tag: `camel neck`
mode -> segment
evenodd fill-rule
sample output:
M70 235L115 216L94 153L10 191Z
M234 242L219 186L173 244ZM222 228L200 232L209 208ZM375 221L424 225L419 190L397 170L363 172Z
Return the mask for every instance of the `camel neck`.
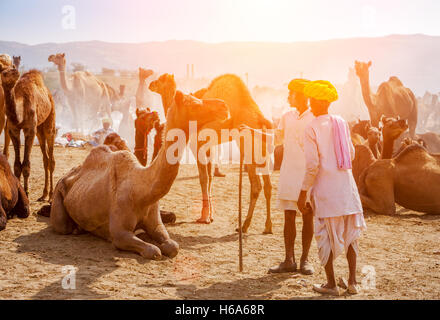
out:
M373 126L377 126L378 124L375 119L376 119L376 107L373 95L372 96L369 80L369 75L368 73L364 76L360 77L360 81L363 99L368 109L371 121L372 121Z
M394 142L394 140L388 138L384 138L383 141L383 146L381 158L384 159L391 159L393 154Z
M170 90L170 92L166 92L161 94L163 109L164 109L165 117L167 116L168 110L172 103L175 95L176 90Z
M168 157L169 149L177 141L167 141L166 138L158 154L149 167L142 169L145 174L143 178L145 183L149 185L145 200L148 203L154 203L158 201L168 193L178 173L180 164L179 162L182 154L180 153L177 161L169 161ZM168 132L171 128L166 129L165 137ZM187 138L185 142L186 143L188 142Z
M18 121L16 113L16 107L15 98L13 92L13 88L5 88L5 86L3 86L4 95L5 103L5 111L8 121L12 122L13 123L17 125Z
M66 75L65 67L59 67L59 69L60 83L63 90L67 93L69 93L69 89L67 84Z
M369 147L373 154L376 159L377 159L379 155L378 151L379 151L377 146L377 142L375 143L369 142Z
M144 96L145 84L146 86L145 80L147 79L139 79L139 82L136 94L136 106L137 108L141 108L150 107L145 105Z

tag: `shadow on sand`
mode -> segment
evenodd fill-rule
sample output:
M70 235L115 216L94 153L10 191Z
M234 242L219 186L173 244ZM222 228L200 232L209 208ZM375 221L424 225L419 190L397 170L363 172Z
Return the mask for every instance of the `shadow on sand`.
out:
M150 262L134 253L120 251L116 249L108 242L90 234L74 235L59 235L53 232L50 227L48 227L38 232L20 236L13 241L18 244L17 253L31 253L39 257L45 262L59 266L59 279L44 288L32 297L32 299L103 299L111 297L105 294L101 294L90 289L89 285L99 278L114 271L118 268L115 257L136 259L140 265ZM63 273L62 266L73 266L77 269L76 276L76 289L63 289L61 283L67 272ZM49 221L45 218L38 218L42 221Z

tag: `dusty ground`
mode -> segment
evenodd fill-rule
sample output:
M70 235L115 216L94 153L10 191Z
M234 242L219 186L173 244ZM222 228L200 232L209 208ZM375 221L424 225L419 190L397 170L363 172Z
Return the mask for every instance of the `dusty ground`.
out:
M0 299L296 299L321 299L311 289L311 284L324 282L325 276L317 258L317 250L314 241L311 250L311 261L317 271L314 276L303 276L298 274L278 275L267 275L267 268L279 262L283 255L282 233L283 216L276 206L276 195L272 200L274 235L263 235L265 212L264 197L260 197L249 233L244 239L244 273L238 273L238 237L236 233L238 170L236 166L222 168L228 177L215 179L214 184L216 219L212 225L200 225L193 223L199 214L201 203L196 166L182 166L177 180L169 193L161 202L162 208L176 212L179 222L166 228L182 248L177 258L158 261L148 261L135 254L116 250L107 242L90 235L62 236L54 234L48 225L48 219L37 216L35 212L42 205L35 200L41 195L44 178L39 147L34 147L32 157L32 169L30 183L32 215L26 220L13 219L9 221L6 230L0 232ZM427 216L401 209L398 216L393 217L365 214L368 228L360 242L361 252L358 264L359 280L363 280L362 268L368 265L374 267L376 274L376 289L369 290L353 298L365 299L440 299L440 216ZM56 148L56 180L73 166L81 163L87 154L87 150ZM77 267L76 290L62 290L61 281L65 275L61 268L70 264ZM338 276L347 276L346 260L342 257L338 257L335 268ZM244 195L246 209L248 198L248 181L245 176ZM279 173L274 173L272 177L275 196ZM300 254L300 241L296 241L297 260ZM296 221L301 228L301 217ZM339 299L352 298L344 296Z

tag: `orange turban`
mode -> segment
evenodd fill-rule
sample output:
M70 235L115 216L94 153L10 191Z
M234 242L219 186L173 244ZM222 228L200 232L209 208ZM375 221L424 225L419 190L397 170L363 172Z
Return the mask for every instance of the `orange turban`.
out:
M338 94L336 88L328 81L320 80L310 82L306 85L304 89L304 93L307 97L316 99L317 100L324 100L330 102L330 103L336 101L338 98Z
M294 79L289 83L288 87L289 91L292 91L302 93L305 87L309 82L310 84L310 80L302 79Z

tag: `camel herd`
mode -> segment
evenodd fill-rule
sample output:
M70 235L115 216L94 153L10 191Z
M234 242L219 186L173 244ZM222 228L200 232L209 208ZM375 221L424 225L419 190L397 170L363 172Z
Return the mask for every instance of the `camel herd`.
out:
M136 120L128 111L130 103L122 84L118 92L89 71L77 71L67 78L65 54L53 54L47 59L57 66L62 90L71 109L75 128L80 131L88 120L94 121L101 116L111 117L111 111L119 110L135 144L133 154L118 134L109 134L103 145L93 148L80 166L73 168L53 186L55 125L55 102L39 71L31 70L20 75L19 68L21 58L0 54L0 132L5 127L5 156L0 156L0 188L2 203L0 207L0 230L6 226L7 219L15 215L24 219L29 215L28 182L31 168L29 158L35 135L39 141L45 169L45 183L41 200L49 199L51 203L39 212L50 216L51 227L60 234L74 234L88 232L112 242L119 249L133 251L149 259L159 259L163 256L175 257L180 246L169 237L163 222L175 219L159 208L159 200L168 193L178 173L179 163L169 163L166 150L175 142L171 139L164 139L171 130L179 129L186 133L186 144L190 141L190 121L197 121L197 131L208 128L214 130L220 138L218 144L233 141L233 137L223 138L222 129L240 130L245 126L265 131L275 127L273 123L265 118L243 81L237 75L227 74L215 78L208 87L191 94L185 94L178 90L173 74L163 74L147 86L147 80L154 72L139 67L139 85L136 92ZM440 136L432 132L417 135L418 102L411 90L405 87L396 76L380 85L376 95L371 92L369 82L369 69L372 64L355 61L355 70L361 84L362 94L369 111L370 119L351 124L351 134L356 153L353 163L353 172L364 208L383 214L395 214L396 203L406 208L431 214L440 214L440 153ZM267 215L264 233L272 233L271 206L272 186L268 170L262 170L262 182L257 172L259 167L267 166L267 162L260 164L253 160L246 167L251 187L248 212L242 231L247 233L260 192L264 191ZM205 163L196 156L203 203L199 223L213 223L212 186L213 179L211 162ZM151 91L160 95L166 122L161 124L158 113L149 111L152 97ZM151 129L156 129L153 158L147 167L147 140ZM14 176L7 161L7 142L11 139L15 149ZM20 163L20 131L25 135L24 158ZM205 143L198 141L196 154ZM144 231L142 238L134 233L139 230ZM23 174L24 188L19 182Z

